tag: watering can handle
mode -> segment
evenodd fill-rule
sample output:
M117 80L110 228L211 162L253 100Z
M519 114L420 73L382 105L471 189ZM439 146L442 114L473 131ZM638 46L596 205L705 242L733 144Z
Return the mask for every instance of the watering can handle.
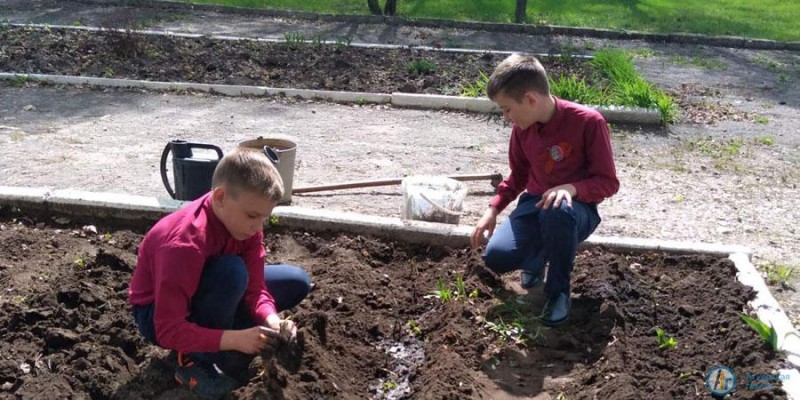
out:
M210 144L196 143L191 145L191 148L198 148L214 150L218 156L218 160L223 158L223 154L222 150L218 147L214 145Z
M176 195L174 190L171 186L167 175L166 168L166 164L167 158L171 150L171 143L167 143L162 153L160 164L160 170L163 183L168 193L172 199L176 199Z

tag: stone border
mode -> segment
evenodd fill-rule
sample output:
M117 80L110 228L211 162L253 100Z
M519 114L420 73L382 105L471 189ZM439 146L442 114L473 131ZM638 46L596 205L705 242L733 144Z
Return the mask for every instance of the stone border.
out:
M99 87L139 88L158 91L193 90L229 96L286 96L317 100L326 100L341 103L361 103L389 104L399 107L434 109L448 109L482 113L499 112L495 104L486 98L472 98L453 96L396 93L386 94L359 92L350 92L284 88L276 88L257 86L149 81L78 76L15 73L0 72L0 79L11 80L23 79L33 81L67 85L83 85ZM633 107L601 106L596 108L609 123L661 125L661 114L657 110Z
M365 15L341 15L271 9L252 9L237 7L190 3L166 0L72 0L81 3L126 6L136 6L180 10L194 10L234 14L254 15L268 17L331 22L342 22L364 24L379 24L436 28L442 29L447 28L536 35L554 35L577 36L619 40L641 40L649 42L705 45L709 46L767 50L800 50L800 41L781 41L732 36L713 36L684 33L651 33L647 32L549 25L512 24L469 21L458 21L429 18L414 18Z
M0 186L0 205L35 211L69 215L74 217L107 218L130 221L151 223L182 206L186 202L152 197L90 192L70 189L62 190L53 190L46 188L35 188ZM468 247L472 227L404 220L393 218L288 206L275 207L273 215L278 217L278 224L283 227L314 232L343 232L362 235L370 235L398 241L458 247ZM772 325L776 330L788 361L796 367L800 367L800 337L786 334L796 331L786 315L770 292L763 279L750 261L751 251L747 247L697 243L614 237L604 237L593 235L581 247L601 246L614 250L638 252L647 251L659 251L673 253L711 254L717 256L726 256L733 261L737 269L737 279L743 284L753 287L757 294L750 304L756 311L759 319ZM779 370L779 374L790 377L782 382L783 388L791 398L800 399L800 373L797 368Z

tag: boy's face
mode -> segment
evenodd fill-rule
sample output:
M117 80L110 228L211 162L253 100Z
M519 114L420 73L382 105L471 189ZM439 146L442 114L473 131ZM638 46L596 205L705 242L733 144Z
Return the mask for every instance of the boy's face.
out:
M523 129L526 129L537 122L536 107L538 100L535 94L531 92L526 93L520 101L506 95L505 92L500 92L495 96L494 101L503 113L504 118Z
M233 238L237 240L245 240L262 231L264 222L271 214L277 203L266 196L246 191L241 191L235 198L224 186L215 188L212 195L214 203L217 207L214 208L217 216L223 223Z

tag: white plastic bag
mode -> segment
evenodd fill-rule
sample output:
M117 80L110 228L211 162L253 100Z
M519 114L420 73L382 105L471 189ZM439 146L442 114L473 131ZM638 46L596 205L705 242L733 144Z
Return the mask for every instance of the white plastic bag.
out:
M403 179L401 185L403 192L403 207L402 214L405 219L454 224L458 224L462 209L464 200L468 191L466 184L444 176L414 175Z

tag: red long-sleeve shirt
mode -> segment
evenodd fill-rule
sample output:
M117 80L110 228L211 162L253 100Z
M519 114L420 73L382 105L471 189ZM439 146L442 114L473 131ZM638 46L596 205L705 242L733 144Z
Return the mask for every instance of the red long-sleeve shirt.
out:
M524 190L533 195L540 195L550 188L564 184L573 184L577 191L577 199L586 203L598 203L616 193L619 188L607 124L601 114L595 110L581 105L553 97L555 101L556 110L550 121L546 124L536 123L523 130L514 124L509 145L509 162L511 173L498 187L497 193L489 203L501 211Z
M244 259L248 270L248 285L242 300L251 313L255 321L265 321L267 316L276 312L274 300L266 288L264 280L264 259L263 234L259 233L243 241L235 240L212 210L210 193L160 220L146 235L139 247L137 264L129 288L129 301L133 306L155 304L154 323L157 342L163 347L183 352L211 352L220 350L222 330L204 328L188 321L191 300L197 289L206 261L210 258L222 255L238 255Z

